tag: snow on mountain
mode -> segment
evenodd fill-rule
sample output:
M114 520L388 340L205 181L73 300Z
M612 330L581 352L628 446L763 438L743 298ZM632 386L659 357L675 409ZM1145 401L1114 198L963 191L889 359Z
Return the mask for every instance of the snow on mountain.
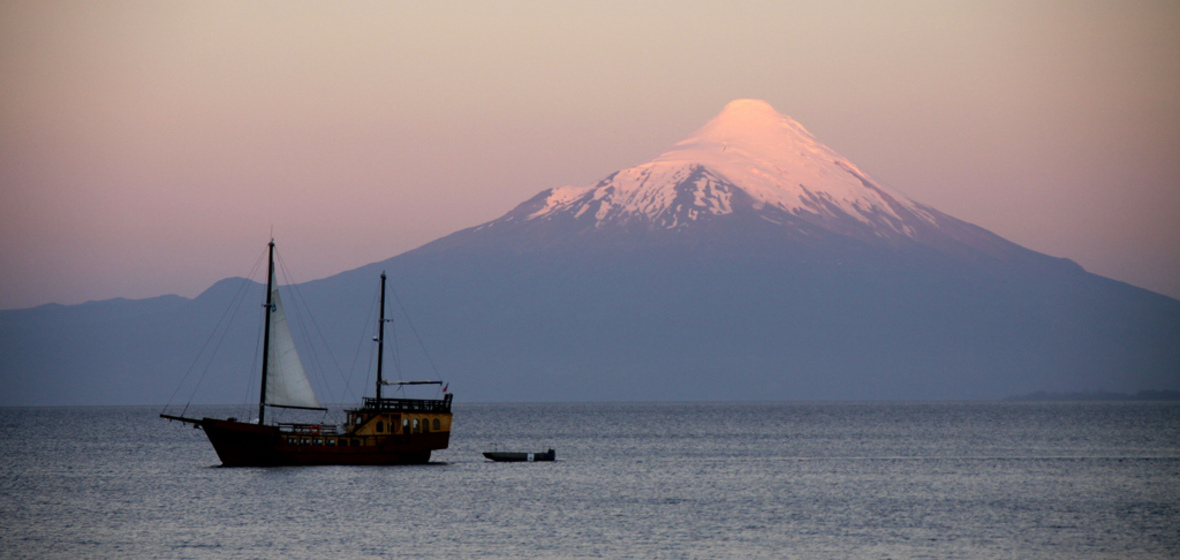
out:
M717 117L652 161L614 173L591 186L551 188L505 217L514 220L547 220L562 215L592 221L599 228L614 224L645 224L653 228L677 229L704 217L726 215L748 208L774 223L791 216L841 233L856 234L855 230L871 230L876 237L913 236L924 227L936 225L937 213L873 181L851 162L817 140L799 124L761 100L743 99L730 102Z
M514 231L516 238L534 244L558 231L578 234L617 231L677 232L708 221L745 219L768 224L797 239L844 238L875 245L922 246L965 262L1039 262L1048 257L1026 250L982 228L947 215L877 183L848 160L814 138L804 127L761 100L741 99L729 103L720 114L665 153L644 164L615 172L591 186L548 188L498 219L459 233L470 234ZM460 239L449 238L430 247L454 244Z

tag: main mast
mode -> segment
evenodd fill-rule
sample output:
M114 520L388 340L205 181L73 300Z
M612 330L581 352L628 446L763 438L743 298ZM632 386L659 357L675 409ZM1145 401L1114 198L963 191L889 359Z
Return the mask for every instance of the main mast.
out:
M385 303L386 275L384 270L381 275L380 306L380 311L378 341L377 371L376 378L376 398L378 402L378 407L382 396L382 388L383 382L382 373L384 332L385 318Z
M263 344L261 385L259 407L258 424L262 425L264 421L266 398L270 336L271 316L274 311L272 300L272 283L274 276L274 260L273 255L275 245L273 239L269 242L268 259L268 269L266 295Z

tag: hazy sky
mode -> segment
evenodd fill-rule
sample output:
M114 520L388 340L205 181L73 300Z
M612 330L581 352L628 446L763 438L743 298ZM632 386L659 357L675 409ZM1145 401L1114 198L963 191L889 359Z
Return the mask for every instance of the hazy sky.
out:
M948 2L608 2L241 2L55 2L0 2L0 308L177 293L191 298L220 278L247 274L272 231L297 281L314 279L390 257L457 230L495 218L547 187L589 184L615 170L644 162L695 130L737 97L763 98L878 180L920 201L1033 249L1074 260L1091 271L1180 298L1180 2Z

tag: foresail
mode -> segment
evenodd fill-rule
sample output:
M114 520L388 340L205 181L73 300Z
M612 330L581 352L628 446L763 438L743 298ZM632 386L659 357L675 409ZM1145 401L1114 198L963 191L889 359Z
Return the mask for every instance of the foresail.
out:
M269 352L265 404L271 406L322 409L309 382L293 341L279 294L277 283L272 277L272 298Z

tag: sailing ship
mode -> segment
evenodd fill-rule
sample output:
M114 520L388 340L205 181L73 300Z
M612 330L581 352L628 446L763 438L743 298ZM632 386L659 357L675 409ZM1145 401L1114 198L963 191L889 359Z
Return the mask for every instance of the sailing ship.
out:
M311 423L265 423L267 408L323 410L309 382L293 341L279 294L274 265L274 240L268 248L268 280L266 293L261 384L257 422L243 422L233 418L195 418L160 413L162 418L191 424L204 431L224 466L369 465L419 464L428 462L432 451L448 448L452 418L451 407L453 396L440 381L389 381L382 378L385 330L385 272L381 274L380 314L377 337L378 347L375 397L364 397L360 408L346 410L346 423L342 426ZM441 385L444 394L442 399L387 398L382 396L382 388L389 385Z

